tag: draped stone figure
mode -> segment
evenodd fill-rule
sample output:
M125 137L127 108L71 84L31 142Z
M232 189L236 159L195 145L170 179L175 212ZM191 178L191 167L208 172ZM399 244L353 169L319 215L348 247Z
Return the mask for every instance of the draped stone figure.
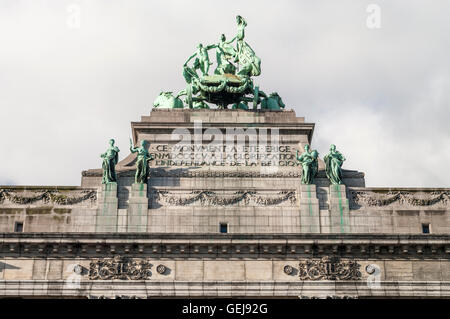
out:
M147 144L145 140L141 141L141 147L134 147L131 138L130 140L130 151L133 153L137 153L136 171L135 178L135 183L146 184L149 176L149 169L148 162L154 159L153 158L146 148Z
M102 184L112 183L116 183L117 181L115 169L115 166L118 162L118 155L119 151L118 147L114 146L115 141L114 139L110 139L109 143L109 147L105 153L101 154L101 158L103 158L102 166L103 174L102 180Z
M326 174L331 183L335 185L342 184L342 172L341 167L343 163L346 159L340 152L336 150L336 146L332 144L330 147L330 152L324 157L324 161L326 165Z
M302 164L302 176L301 180L302 184L312 184L316 175L318 171L318 154L317 150L311 150L308 144L304 146L304 151L300 157L297 150L296 156L297 160Z

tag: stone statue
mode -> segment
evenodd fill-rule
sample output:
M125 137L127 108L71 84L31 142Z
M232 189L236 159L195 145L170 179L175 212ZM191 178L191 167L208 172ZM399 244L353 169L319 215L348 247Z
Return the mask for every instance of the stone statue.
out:
M135 178L135 183L146 184L149 176L149 169L148 162L154 159L153 158L146 148L147 144L145 140L141 141L141 147L134 147L131 138L130 140L130 151L133 153L137 153L136 171Z
M302 164L302 176L301 180L302 184L313 184L314 179L318 172L318 153L316 150L310 151L310 147L307 143L304 147L304 151L300 157L297 150L296 156L297 160Z
M155 100L153 104L154 108L172 108L170 109L177 108L184 108L183 102L178 97L174 97L171 92L161 92L160 94Z
M330 152L324 157L324 161L326 165L326 174L331 183L335 185L342 184L342 172L341 167L343 163L346 159L340 152L336 150L336 146L332 144L330 147Z
M205 47L200 42L197 47L197 51L191 56L188 59L183 66L187 66L188 62L196 56L196 60L194 61L194 65L198 64L201 71L203 76L207 76L209 72L209 68L212 63L211 63L209 59L208 50L212 49L213 48L217 46L215 45L210 45Z
M261 102L261 109L278 110L279 110L285 107L285 105L280 97L277 92L273 92L275 93L271 93L268 97L264 98Z
M114 146L115 140L110 138L109 143L109 147L105 153L101 154L101 158L103 158L102 166L103 174L102 180L102 184L113 183L117 183L117 179L115 170L115 166L118 162L118 155L119 151L120 151L118 147Z

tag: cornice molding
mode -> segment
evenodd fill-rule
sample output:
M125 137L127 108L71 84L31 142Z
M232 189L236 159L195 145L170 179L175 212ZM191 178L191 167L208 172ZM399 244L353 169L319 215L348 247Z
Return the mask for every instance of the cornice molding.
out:
M70 256L112 256L116 254L127 256L136 256L143 255L173 258L207 257L216 258L238 258L247 257L270 258L282 258L300 256L319 256L331 254L341 256L358 256L374 258L389 258L393 256L404 258L450 258L450 235L323 235L319 234L291 235L237 234L218 235L214 234L195 235L185 234L151 234L121 233L109 234L100 233L94 234L60 234L38 233L30 234L2 233L0 237L0 254L4 256L17 255L42 255L59 257Z

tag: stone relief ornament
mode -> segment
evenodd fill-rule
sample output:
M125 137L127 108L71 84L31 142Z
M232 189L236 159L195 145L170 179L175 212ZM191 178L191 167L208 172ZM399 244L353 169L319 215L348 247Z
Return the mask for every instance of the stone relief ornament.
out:
M248 191L236 192L229 194L218 194L212 191L205 191L201 190L182 193L174 193L167 191L162 191L158 190L152 195L155 202L159 204L170 206L185 206L198 203L202 206L229 206L239 204L247 205L270 206L278 205L284 202L287 202L291 205L295 205L297 200L295 190L286 190L278 192L274 195Z
M289 275L293 274L293 270L294 271L292 266L288 265L284 266L283 270L285 274Z
M81 203L86 201L95 202L97 199L97 190L80 190L65 192L58 190L41 189L30 191L21 191L14 189L0 189L0 203L3 203L6 199L12 203L21 205L30 204L40 201L47 203L53 203L59 205L72 205Z
M111 258L96 259L90 263L89 279L94 280L109 280L113 279L130 280L148 280L152 275L151 268L153 265L148 261L144 259L137 259L125 258L120 256L116 256Z
M376 270L375 266L371 264L368 264L365 268L366 272L369 274L374 274Z
M362 191L349 189L350 205L354 208L362 206L372 206L377 207L388 206L393 204L411 206L427 206L440 205L445 206L448 204L450 196L450 191L415 192L403 191L398 191L378 192L363 190Z
M300 280L361 280L361 274L359 270L360 266L357 262L352 260L346 261L341 261L339 258L326 256L321 259L310 259L299 262L299 276Z
M165 265L161 264L157 266L157 272L160 274L165 274L167 270L167 267Z

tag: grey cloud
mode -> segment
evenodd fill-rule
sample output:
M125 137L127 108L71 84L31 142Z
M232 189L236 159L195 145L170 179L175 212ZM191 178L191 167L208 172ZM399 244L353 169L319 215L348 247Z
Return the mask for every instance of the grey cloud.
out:
M121 149L120 158L126 157L131 122L149 113L153 99L162 90L180 90L185 86L180 67L199 42L215 43L222 32L231 37L235 32L235 14L244 15L248 22L246 37L262 60L262 75L255 80L265 92L278 91L288 107L311 122L316 122L313 144L323 156L332 142L349 158L343 167L365 171L367 186L450 186L450 173L446 168L450 160L450 131L448 127L450 94L449 42L444 40L450 33L450 23L447 16L450 9L449 1L401 0L381 1L227 1L226 7L215 1L49 1L0 1L0 153L1 157L0 180L5 183L79 185L81 170L100 166L99 154L103 151L109 138L114 137ZM366 6L374 2L381 6L382 29L371 30L366 27ZM70 29L67 25L67 6L74 3L81 7L81 29Z

